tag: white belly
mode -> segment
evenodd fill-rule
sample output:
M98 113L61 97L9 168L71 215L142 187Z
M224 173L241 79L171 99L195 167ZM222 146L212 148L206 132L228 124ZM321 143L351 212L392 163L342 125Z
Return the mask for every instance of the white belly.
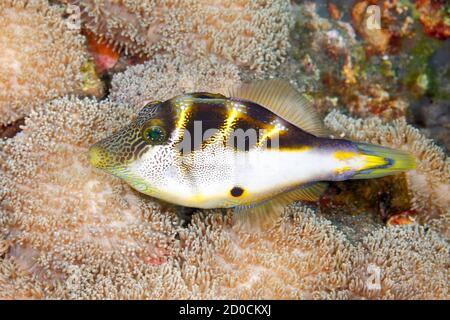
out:
M333 156L322 152L312 151L299 152L289 151L252 151L239 157L236 162L236 169L239 173L236 177L236 182L246 185L249 189L256 193L263 192L269 188L279 188L290 187L318 180L324 177L334 170L336 162Z
M229 206L230 201L238 201L230 195L230 190L237 186L243 188L246 192L246 201L260 201L269 195L306 183L323 179L336 168L336 160L331 153L327 153L311 150L301 152L293 151L284 151L252 150L248 152L235 152L224 148L219 152L213 153L206 151L196 152L189 161L192 167L187 176L181 177L174 176L170 179L166 180L164 188L167 193L162 197L166 200L187 206L206 208Z

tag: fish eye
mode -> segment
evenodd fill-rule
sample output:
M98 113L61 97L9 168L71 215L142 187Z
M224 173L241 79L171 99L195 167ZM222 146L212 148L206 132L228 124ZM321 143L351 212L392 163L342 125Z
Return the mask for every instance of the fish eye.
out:
M164 143L167 139L167 133L165 129L164 128L153 121L151 121L142 131L142 138L148 143L154 145L156 145Z

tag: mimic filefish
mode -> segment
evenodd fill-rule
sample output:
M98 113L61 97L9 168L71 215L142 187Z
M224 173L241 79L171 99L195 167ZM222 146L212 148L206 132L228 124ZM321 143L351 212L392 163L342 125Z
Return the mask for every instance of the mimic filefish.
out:
M266 80L237 86L229 89L227 95L202 92L184 94L163 102L155 101L148 104L139 112L135 120L109 137L96 143L90 148L88 157L91 164L124 180L133 188L145 194L179 205L198 208L234 208L234 217L241 224L264 227L277 219L287 204L299 200L316 201L325 190L327 181L373 178L394 174L415 168L415 160L410 154L380 146L329 138L309 100L298 92L286 82L279 80Z

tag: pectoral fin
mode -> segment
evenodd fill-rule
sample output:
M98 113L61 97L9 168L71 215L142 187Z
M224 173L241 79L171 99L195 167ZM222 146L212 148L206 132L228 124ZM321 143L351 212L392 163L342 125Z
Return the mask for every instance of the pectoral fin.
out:
M318 182L292 190L251 206L241 206L235 207L234 214L234 223L240 227L249 231L267 229L274 225L284 211L286 206L295 201L317 201L326 189L327 184L322 182Z

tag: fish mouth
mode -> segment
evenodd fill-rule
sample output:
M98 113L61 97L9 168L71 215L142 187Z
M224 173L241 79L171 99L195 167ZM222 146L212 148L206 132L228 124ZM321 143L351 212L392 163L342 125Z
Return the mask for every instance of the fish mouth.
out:
M151 187L148 182L144 180L138 175L134 174L126 164L121 164L117 162L117 154L109 152L106 148L102 146L102 140L89 148L87 156L90 164L92 166L119 178L123 180L128 183L131 187L142 193L150 195L154 195L155 189Z
M128 181L131 175L128 169L128 166L120 161L121 155L111 151L107 146L106 147L103 140L96 143L90 147L88 151L87 156L88 161L92 167L96 168L125 180Z
M88 160L91 166L100 169L107 171L111 166L111 156L107 150L100 145L102 144L96 143L89 148L88 155Z

